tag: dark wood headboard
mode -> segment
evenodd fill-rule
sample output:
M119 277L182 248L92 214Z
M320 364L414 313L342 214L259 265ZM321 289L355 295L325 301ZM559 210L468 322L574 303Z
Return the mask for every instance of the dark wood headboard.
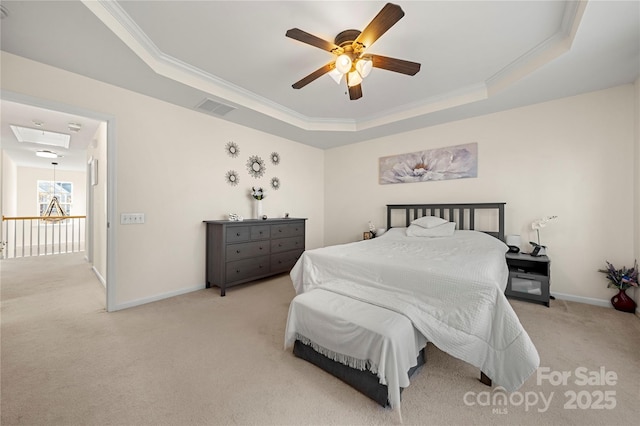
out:
M452 222L457 223L457 229L464 230L476 230L484 232L493 236L503 241L505 240L504 221L504 207L506 203L500 202L498 203L478 203L456 204L391 204L387 205L387 229L392 228L392 215L394 211L404 211L404 222L401 226L408 227L412 221L420 217L427 216L437 216ZM490 230L476 229L476 213L479 211L488 211L497 212L497 230L494 228Z

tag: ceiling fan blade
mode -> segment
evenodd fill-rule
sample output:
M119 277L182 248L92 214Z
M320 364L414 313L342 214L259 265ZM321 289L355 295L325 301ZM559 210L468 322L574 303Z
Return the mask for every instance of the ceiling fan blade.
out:
M414 75L420 70L421 64L409 61L393 58L377 55L367 55L371 57L373 67L384 69L408 75Z
M316 79L329 72L335 67L335 62L330 62L300 80L291 86L295 89L299 89L305 86L310 83Z
M356 100L362 97L362 91L361 84L357 84L359 85L352 86L348 88L349 90L349 94L350 100Z
M343 53L343 49L333 43L320 38L313 35L297 28L293 28L286 32L286 36L304 43L314 46L332 53L341 54Z
M359 50L356 46L360 45L360 50L368 48L381 36L404 16L404 12L400 6L391 3L387 3L377 15L373 19L355 40L353 44L356 51Z

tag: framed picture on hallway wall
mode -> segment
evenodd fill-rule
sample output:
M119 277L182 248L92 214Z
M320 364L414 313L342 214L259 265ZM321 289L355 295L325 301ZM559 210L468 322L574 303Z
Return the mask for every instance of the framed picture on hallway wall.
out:
M97 176L98 168L98 160L93 158L90 162L90 173L91 185L95 186L98 182L98 174Z

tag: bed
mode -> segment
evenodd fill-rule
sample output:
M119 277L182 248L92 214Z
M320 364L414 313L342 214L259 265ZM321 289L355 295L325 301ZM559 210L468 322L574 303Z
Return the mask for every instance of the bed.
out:
M479 204L415 204L387 205L387 232L374 239L305 251L292 270L291 276L297 295L290 308L285 339L285 348L294 348L294 353L346 381L375 400L374 392L360 389L357 384L374 374L380 385L375 392L386 391L389 405L399 407L399 389L408 386L409 376L421 360L419 347L429 341L442 350L479 368L486 383L489 379L509 391L517 390L539 365L539 357L533 344L504 295L508 274L504 257L507 247L504 243L504 203L483 203ZM373 355L360 345L351 345L354 324L361 315L372 321L358 326L372 332L364 346L403 347L402 355L393 357L377 347ZM413 341L408 337L405 342L382 342L385 338L393 340L396 334L411 335L398 317L408 320L416 336ZM397 331L383 332L370 325L377 320L384 325L391 319L397 320ZM340 304L346 306L345 312L351 312L344 335L345 318L335 311ZM389 358L414 358L417 350L418 359L393 366ZM333 368L346 369L347 380L335 373ZM457 228L453 233L430 232L452 227ZM307 314L315 308L322 317Z

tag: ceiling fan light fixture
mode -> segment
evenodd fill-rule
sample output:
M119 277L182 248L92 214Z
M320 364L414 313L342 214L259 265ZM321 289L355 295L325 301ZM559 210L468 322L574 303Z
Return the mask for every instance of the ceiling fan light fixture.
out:
M335 62L335 69L337 69L341 74L345 74L349 72L351 70L352 62L351 58L347 55L343 54L339 56L338 57Z
M356 70L358 71L362 78L366 78L369 74L373 68L373 64L372 60L368 59L361 59L356 62Z
M297 28L288 29L285 36L328 52L334 55L334 60L328 63L291 85L293 89L300 89L328 72L338 85L342 79L340 75L346 75L346 81L350 100L359 100L362 96L361 82L371 73L373 67L412 76L419 72L421 65L417 63L395 58L370 54L366 51L374 42L401 19L405 14L400 6L387 2L380 11L367 25L364 30L348 29L339 33L332 42L313 35Z
M337 69L334 68L333 70L328 73L328 75L337 83L335 84L340 84L342 80L342 78L344 74L340 73Z
M56 152L48 150L37 150L35 154L36 156L44 158L57 158L61 156L56 153Z
M357 85L361 83L363 79L362 78L362 77L358 71L351 71L347 76L347 83L348 87L352 87Z

